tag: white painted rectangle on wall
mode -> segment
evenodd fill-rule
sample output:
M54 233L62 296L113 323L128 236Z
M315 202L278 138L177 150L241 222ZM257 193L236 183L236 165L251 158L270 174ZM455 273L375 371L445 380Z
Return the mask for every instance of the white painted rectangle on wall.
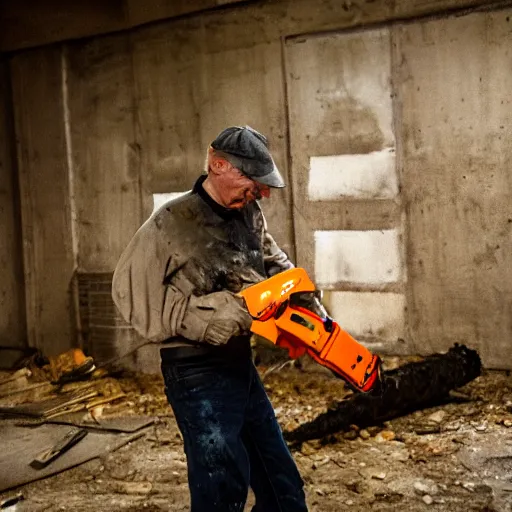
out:
M384 230L350 231L318 231L314 232L315 252L315 278L317 286L326 288L341 282L377 285L399 282L402 277L400 250L400 236L396 229Z
M397 293L377 292L333 292L329 293L329 312L341 327L356 338L372 338L384 341L395 341L404 337L405 313L405 295Z
M395 152L393 148L388 148L365 154L352 154L325 156L314 156L310 158L310 163L308 189L308 196L311 201L334 200L346 197L376 199L385 198L394 198L398 193L398 183L395 162Z

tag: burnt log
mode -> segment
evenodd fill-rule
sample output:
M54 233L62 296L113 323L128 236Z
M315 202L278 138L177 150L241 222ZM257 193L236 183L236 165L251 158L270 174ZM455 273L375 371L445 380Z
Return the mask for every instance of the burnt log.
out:
M445 402L451 391L468 383L481 374L481 361L477 352L463 345L455 345L446 353L428 356L421 361L407 364L393 370L383 372L381 378L381 389L377 392L353 395L350 399L339 402L335 408L326 412L290 431L284 432L285 439L294 445L311 439L317 439L349 429L351 424L362 428L378 424L390 419L405 415L411 412Z

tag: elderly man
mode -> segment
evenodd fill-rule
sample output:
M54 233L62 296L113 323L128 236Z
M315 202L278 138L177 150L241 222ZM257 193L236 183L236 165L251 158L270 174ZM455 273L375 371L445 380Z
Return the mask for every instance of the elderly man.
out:
M113 298L123 317L145 338L161 343L161 366L167 396L183 436L187 460L192 512L243 511L250 485L257 500L252 512L302 512L307 510L301 477L286 445L271 405L251 358L250 339L251 318L237 294L243 287L294 266L269 233L257 200L270 196L270 188L281 188L285 185L268 149L266 137L248 126L226 128L212 142L207 153L207 175L200 176L191 191L167 203L152 215L138 231L122 255L115 272L113 282Z

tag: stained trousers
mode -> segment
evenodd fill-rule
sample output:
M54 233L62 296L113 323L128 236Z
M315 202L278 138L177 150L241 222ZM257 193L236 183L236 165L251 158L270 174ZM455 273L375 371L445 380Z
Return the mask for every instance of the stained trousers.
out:
M284 440L272 407L251 358L249 342L245 340L234 350L230 347L178 347L161 350L162 369L165 385L165 391L183 437L188 469L188 480L191 498L191 512L243 512L250 485L257 501L251 512L307 512L302 480L292 457Z

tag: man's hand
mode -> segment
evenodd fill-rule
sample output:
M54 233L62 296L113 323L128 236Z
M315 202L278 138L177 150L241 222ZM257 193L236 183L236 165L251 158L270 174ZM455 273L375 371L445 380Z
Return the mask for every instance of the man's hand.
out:
M243 299L227 291L212 293L210 303L215 307L215 311L209 322L205 332L205 341L213 345L225 345L232 337L249 333L252 322L252 319L243 304Z

